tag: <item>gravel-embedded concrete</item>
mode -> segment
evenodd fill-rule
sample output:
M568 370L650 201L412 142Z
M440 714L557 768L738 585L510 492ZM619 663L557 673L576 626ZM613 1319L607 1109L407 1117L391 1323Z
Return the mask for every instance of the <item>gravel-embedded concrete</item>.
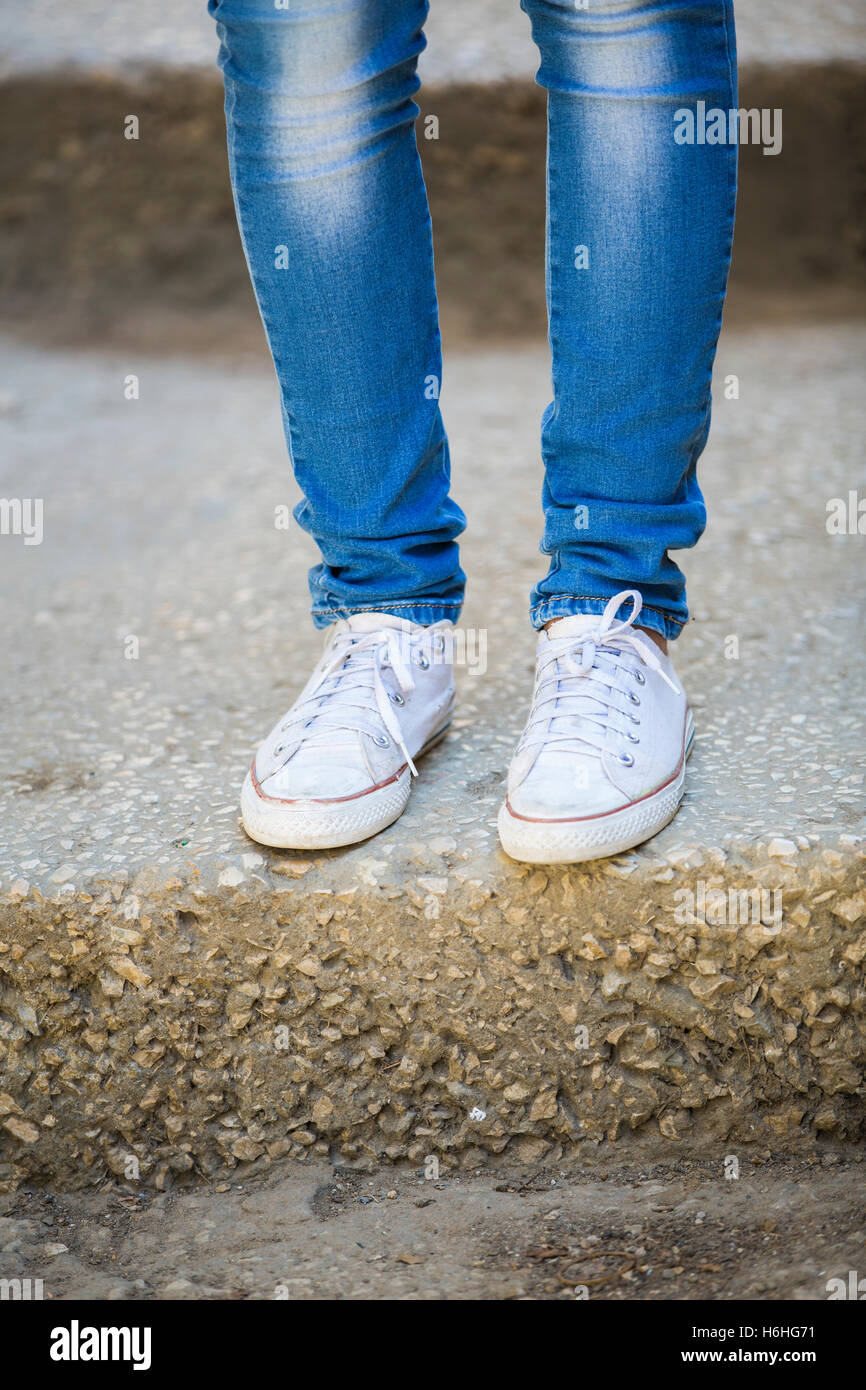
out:
M539 569L537 420L548 389L542 348L451 357L443 400L454 453L455 490L471 520L463 557L472 579L464 625L486 644L487 673L459 672L461 703L453 735L426 760L406 816L379 838L351 850L314 855L267 852L247 841L238 827L236 792L257 741L302 682L320 643L306 619L305 570L314 552L300 532L274 527L275 509L293 503L272 378L260 365L47 353L5 344L0 495L44 498L43 543L0 536L0 609L4 638L3 786L0 792L0 1177L5 1185L41 1177L76 1186L138 1167L146 1183L310 1152L356 1162L434 1154L472 1166L487 1151L534 1163L614 1140L715 1154L732 1141L786 1147L857 1139L864 1125L866 899L863 868L863 535L827 533L827 504L861 483L863 328L790 328L725 338L718 363L715 431L703 465L711 529L687 562L695 621L677 645L677 664L696 705L698 739L685 806L671 828L634 854L596 866L537 871L511 863L498 851L494 825L504 771L527 706L532 655L525 594ZM712 888L781 891L754 921L744 901L713 911ZM123 398L128 375L139 377L140 399ZM725 380L739 377L739 399L725 399Z

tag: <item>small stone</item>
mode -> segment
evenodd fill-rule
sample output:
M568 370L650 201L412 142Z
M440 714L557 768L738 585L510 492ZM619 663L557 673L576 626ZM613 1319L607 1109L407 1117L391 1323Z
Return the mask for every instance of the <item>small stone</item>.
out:
M680 846L668 851L666 858L669 865L675 869L679 869L687 867L694 863L699 863L702 859L700 852L696 846Z
M667 1112L660 1117L658 1121L659 1130L664 1137L676 1141L684 1137L690 1130L692 1126L692 1121L690 1113L686 1109L673 1112Z
M427 892L440 896L447 894L448 884L448 878L438 877L423 876L417 879L419 886Z
M320 1128L326 1126L330 1121L333 1115L334 1109L333 1103L328 1096L321 1096L315 1103L312 1110L312 1114L313 1122Z
M114 923L111 928L111 933L112 939L122 944L131 946L141 944L145 939L143 935L140 931L128 928L121 927Z
M558 1109L556 1091L551 1089L538 1094L531 1107L529 1117L531 1121L539 1121L552 1119L556 1117Z
M606 957L607 953L594 936L590 933L585 933L582 937L583 946L577 953L582 957L589 960L601 959Z
M62 865L50 875L51 881L58 884L64 884L73 878L77 870L77 866L70 863Z
M616 970L609 970L603 977L600 986L602 995L607 1001L621 997L630 981L628 976Z
M242 870L234 866L231 866L221 871L218 880L219 886L237 886L244 882L245 876Z
M33 1123L10 1115L3 1123L3 1127L16 1138L26 1144L34 1143L39 1137L39 1130Z
M545 1141L539 1138L523 1137L516 1142L516 1151L521 1162L529 1164L539 1162L551 1146Z
M28 1032L35 1036L39 1035L40 1031L36 1014L34 1008L29 1003L20 1003L17 1007L16 1011L20 1022L26 1028Z
M286 876L301 877L314 867L311 861L292 859L278 859L271 862L270 867L271 873Z
M127 1282L121 1282L111 1286L106 1295L106 1301L121 1301L125 1300L131 1296L131 1291L134 1286Z
M250 1139L247 1135L235 1141L231 1146L231 1153L240 1161L246 1162L255 1160L263 1151L263 1146Z
M767 853L768 857L786 858L797 855L797 846L793 840L782 838L774 838L769 843L767 847Z
M866 895L860 894L853 897L837 901L832 905L831 910L834 916L838 917L850 924L857 922L866 912Z
M713 976L699 976L688 981L688 986L692 994L701 1001L712 999L718 993L728 993L737 988L737 982L731 977L725 974L720 973Z
M184 1279L177 1279L164 1286L161 1292L161 1297L167 1299L185 1299L194 1298L196 1294L196 1290L191 1281Z
M456 840L450 837L435 837L429 841L429 848L435 853L444 856L452 853L456 850L457 846Z
M110 959L109 963L117 975L131 983L137 988L143 988L150 983L151 977L144 971L129 957L116 957Z

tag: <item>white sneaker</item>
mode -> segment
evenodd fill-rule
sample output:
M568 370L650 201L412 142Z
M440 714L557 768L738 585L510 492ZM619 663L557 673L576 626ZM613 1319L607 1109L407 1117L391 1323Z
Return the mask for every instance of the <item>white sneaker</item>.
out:
M507 798L499 813L498 828L503 849L514 859L532 863L575 863L620 853L650 838L672 819L684 794L685 764L695 731L692 715L669 658L646 636L633 630L643 602L637 590L627 590L612 598L601 615L579 615L560 619L539 634L535 688L529 717L509 771ZM634 607L626 621L615 621L616 610L630 598Z
M328 628L324 653L296 703L261 745L242 788L241 807L244 828L251 838L267 846L301 849L326 848L356 843L378 832L399 818L407 803L416 759L442 738L452 717L455 696L450 641L453 625L447 619L428 628L382 613L361 613Z

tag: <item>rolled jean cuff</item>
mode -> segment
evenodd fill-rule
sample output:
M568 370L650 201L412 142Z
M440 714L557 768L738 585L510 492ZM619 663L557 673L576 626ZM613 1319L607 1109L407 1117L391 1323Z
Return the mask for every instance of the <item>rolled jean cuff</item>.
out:
M446 618L456 623L462 610L462 601L448 602L438 601L428 604L411 601L393 603L384 601L380 603L349 607L334 607L326 609L312 609L313 626L321 630L342 619L346 619L353 615L368 612L380 613L401 618L413 623L430 626Z
M610 598L562 595L549 597L531 609L530 614L533 627L539 631L551 619L583 614L602 614ZM677 638L688 620L687 617L679 619L662 610L644 605L641 610L635 626L651 629L671 641ZM623 603L623 609L628 612L629 604Z

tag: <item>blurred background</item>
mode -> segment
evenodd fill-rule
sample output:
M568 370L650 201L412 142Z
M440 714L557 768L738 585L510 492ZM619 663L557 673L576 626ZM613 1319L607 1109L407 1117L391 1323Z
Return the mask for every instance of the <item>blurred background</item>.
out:
M218 42L204 0L176 0L164 5L91 0L60 7L50 0L2 1L4 51L0 59L0 120L5 133L0 176L1 289L18 331L54 341L113 341L160 350L170 325L176 348L202 349L230 334L233 349L261 348L261 336L236 233L226 168L221 85L214 61ZM741 191L728 321L790 313L860 314L866 302L866 250L864 246L866 9L860 0L820 0L801 6L786 0L738 0L736 7L741 74L740 105L784 109L784 154L768 159L757 146L741 150ZM543 271L544 95L533 83L537 55L517 0L432 0L422 61L422 110L439 116L441 138L420 141L434 217L444 332L449 344L544 333ZM135 143L120 138L122 116L137 113L142 137Z

